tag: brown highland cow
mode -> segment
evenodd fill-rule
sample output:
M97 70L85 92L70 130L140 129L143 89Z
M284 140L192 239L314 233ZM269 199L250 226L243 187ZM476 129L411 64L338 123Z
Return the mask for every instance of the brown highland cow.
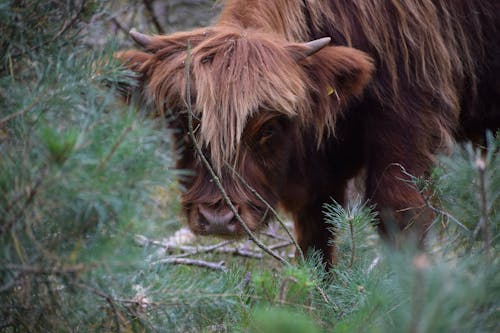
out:
M119 56L128 67L140 74L139 88L144 96L153 100L160 114L172 114L172 127L180 129L174 136L177 146L184 149L178 158L178 168L192 170L194 175L181 180L185 190L181 198L190 228L196 233L230 236L241 236L245 234L193 147L187 124L187 59L190 63L190 93L197 140L209 162L217 173L232 202L250 230L259 230L271 217L266 206L247 185L254 189L273 207L281 207L293 217L298 242L303 250L320 249L328 262L335 262L334 248L328 244L331 234L323 221L322 205L332 199L344 203L347 181L364 169L366 174L366 198L377 207L381 217L379 228L382 235L391 235L392 224L400 235L412 230L421 237L433 218L420 195L408 182L410 175L425 176L435 161L434 154L448 148L453 139L481 138L486 129L499 129L500 122L500 0L228 0L214 26L163 36L149 36L131 31L131 36L144 49L123 52Z

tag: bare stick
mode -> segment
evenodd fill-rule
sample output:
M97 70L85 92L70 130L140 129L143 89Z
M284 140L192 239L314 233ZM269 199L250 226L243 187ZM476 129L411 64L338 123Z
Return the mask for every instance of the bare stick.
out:
M212 245L204 247L196 246L192 246L174 245L164 241L150 240L146 236L140 235L135 235L135 241L139 246L154 245L162 247L167 251L179 250L184 251L196 251L196 253L201 253L210 252L216 249L230 244L234 242L233 240L229 240L225 241Z
M270 249L275 250L290 246L291 245L293 245L293 242L289 241L284 241L286 242L279 243L269 246Z
M433 206L430 202L429 197L425 196L422 195L425 203L428 208L437 213L446 217L454 222L465 230L468 231L470 231L466 226L459 221L459 220L449 213L445 211Z
M186 65L186 71L187 75L186 82L186 94L188 113L188 126L189 134L197 153L208 171L212 179L221 193L226 203L227 204L239 223L253 242L264 251L282 263L289 265L288 261L283 258L268 248L261 242L258 240L245 223L231 201L222 185L219 178L204 155L195 137L193 129L193 120L190 89L190 44L188 40L187 48Z
M85 8L85 5L86 1L82 1L82 3L77 13L71 18L69 22L65 22L64 26L56 33L49 42L50 43L54 41L65 33L70 27L74 25L79 17L83 12Z
M234 173L247 189L254 195L263 203L265 204L267 208L271 211L279 223L285 231L293 243L297 250L299 254L301 261L304 261L304 256L303 252L295 238L286 226L284 222L274 208L252 187L246 181L233 167L226 163L227 166L231 168Z
M418 191L424 200L426 206L433 211L441 215L445 216L457 224L465 230L470 231L468 228L452 215L445 211L435 207L431 204L428 196L426 196L418 190L414 184L415 176L406 171L405 167L399 163L393 163L388 166L397 166L401 169L402 173L409 177L410 177L410 181L403 179L399 179L401 180L412 185L414 189Z
M96 295L106 299L109 299L114 302L117 303L129 305L131 304L140 305L141 301L135 298L134 299L130 299L116 298L90 285L86 284L82 282L78 282L74 284L82 289L86 289L90 291ZM159 304L155 302L148 301L147 304L150 305L158 306Z
M274 239L283 241L287 241L287 238L283 237L282 237L279 235L274 234L269 232L261 232L260 234L268 237Z
M262 259L262 253L257 253L249 250L238 248L234 248L224 247L219 249L215 252L218 252L237 256L248 257L246 258Z
M112 147L112 148L108 154L102 159L96 169L96 171L100 171L109 161L120 145L124 140L127 134L133 129L134 123L132 123L124 129L117 140Z
M163 34L166 32L165 31L159 21L154 11L154 9L152 5L152 1L150 0L143 0L143 3L150 16L152 20L152 22L156 29L159 34Z
M252 251L236 247L228 247L227 245L235 242L231 240L222 242L214 245L202 247L196 246L177 245L165 243L166 242L151 240L148 239L144 236L140 235L136 235L136 243L141 246L147 245L149 244L158 246L163 247L166 252L171 253L178 251L185 252L180 254L176 255L169 256L169 258L181 258L204 253L213 252L221 253L240 256L251 258L261 259L263 254Z
M280 303L283 304L285 303L285 294L287 290L287 288L286 288L289 283L298 283L298 280L295 278L291 276L289 276L282 281L279 292L279 296L278 298Z
M106 297L105 299L106 301L109 305L113 312L113 317L117 333L121 333L122 329L121 330L120 316L118 310L115 305L112 298Z
M195 266L202 267L214 270L221 271L225 271L226 269L224 261L221 261L217 263L200 260L191 259L187 258L164 258L153 263L156 264L178 264Z
M81 288L86 289L98 296L104 299L108 304L113 312L114 316L113 315L115 325L117 332L121 332L122 328L121 327L121 321L125 321L123 317L118 310L115 303L135 304L139 304L136 300L132 300L116 299L111 295L104 292L92 286L88 285L84 283L79 282L74 284Z
M329 298L323 289L317 284L315 284L315 289L319 292L325 303L330 304L331 302Z
M210 248L212 247L202 248L181 246L182 247L177 248L186 253L170 256L170 258L180 258L195 255L202 253L213 252L245 257L252 258L261 259L263 254L240 248L229 247L223 246L225 247ZM164 250L168 251L172 251L176 249L176 247L169 246Z
M350 234L351 242L351 253L350 262L348 267L351 268L353 265L355 258L356 252L355 241L353 224L353 220L352 216L348 216Z
M111 20L116 27L127 35L129 34L130 29L124 26L116 17L112 17Z
M479 189L480 205L482 225L484 241L484 249L487 257L491 256L490 255L491 244L490 233L490 225L488 211L487 189L486 178L486 164L484 160L479 156L476 161L476 166L478 170L479 176Z

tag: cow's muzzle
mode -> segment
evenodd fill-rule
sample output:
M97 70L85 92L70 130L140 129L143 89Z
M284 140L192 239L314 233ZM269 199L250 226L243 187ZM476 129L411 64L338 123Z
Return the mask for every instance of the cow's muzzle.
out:
M234 212L230 208L225 205L210 206L205 204L197 204L198 216L198 222L200 230L203 234L212 235L225 235L229 236L238 234L239 225ZM235 204L235 208L238 213L239 207Z

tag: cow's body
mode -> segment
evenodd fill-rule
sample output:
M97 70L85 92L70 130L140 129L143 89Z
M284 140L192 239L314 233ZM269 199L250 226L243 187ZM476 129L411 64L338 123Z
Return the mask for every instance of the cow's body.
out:
M175 141L186 142L186 152L179 157L178 167L195 170L196 175L182 181L187 190L183 195L183 202L190 226L196 233L243 234L204 167L196 155L186 134L185 97L186 76L185 67L187 40L190 40L193 109L199 121L199 139L239 212L252 230L256 230L269 219L266 208L234 174L234 169L273 206L280 205L293 216L299 243L304 250L316 247L330 259L332 248L328 246L329 233L322 217L322 204L333 198L343 203L348 180L366 169L366 198L376 205L382 216L381 231L386 235L389 223L394 221L400 231L409 227L421 235L432 220L420 193L407 184L409 175L424 176L434 162L434 154L447 148L452 138L479 138L487 130L500 128L500 4L494 0L477 0L391 1L363 0L345 1L233 0L227 2L219 19L213 27L162 37L135 36L148 52L128 51L121 55L131 68L143 74L141 84L160 109L169 109L176 115L174 124L184 130ZM328 46L303 58L305 42L326 36L332 37L332 44L346 47Z

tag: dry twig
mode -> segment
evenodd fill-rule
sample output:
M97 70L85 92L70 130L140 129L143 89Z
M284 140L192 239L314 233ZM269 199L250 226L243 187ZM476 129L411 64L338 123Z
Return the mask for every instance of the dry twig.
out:
M151 18L152 22L156 29L159 34L164 34L165 32L157 17L152 4L152 0L143 0L143 3Z
M490 228L490 224L488 210L487 186L486 171L486 163L484 159L479 156L476 161L476 167L478 171L479 181L479 197L481 216L481 220L480 224L483 230L484 244L484 249L487 257L491 256L490 255L491 243Z
M304 261L304 256L303 252L295 238L286 226L284 221L281 218L275 209L243 178L233 167L226 163L227 166L231 168L232 171L249 191L254 195L272 212L276 219L285 231L292 242L296 248L298 254L299 254L301 261Z
M286 241L279 243L269 246L270 249L275 250L290 246L291 245L293 245L293 242L291 241Z
M107 164L118 148L123 142L124 141L126 136L129 132L133 130L134 124L135 123L132 123L124 129L112 147L109 153L101 160L96 168L96 171L101 171L106 164Z
M245 223L233 204L222 185L219 178L204 155L195 137L193 127L193 119L190 88L190 44L188 40L187 48L186 65L186 71L187 75L186 82L186 99L188 118L188 126L189 136L197 153L210 175L212 179L221 193L225 202L232 212L237 220L249 237L257 246L282 263L289 265L288 261L283 258L267 247L263 243L259 241Z
M434 212L445 216L467 231L471 231L456 218L449 213L445 211L435 207L430 203L430 198L422 193L415 185L416 176L415 176L408 172L404 166L399 163L393 163L388 166L396 166L400 168L402 173L410 178L410 180L400 179L401 180L411 185L416 190L419 192L423 199L426 207L430 209ZM417 207L420 208L422 207Z
M353 266L356 254L355 238L354 236L353 217L351 216L348 217L349 224L349 228L351 244L351 253L349 265L348 267L350 268Z
M110 20L116 27L127 35L129 34L130 29L124 26L116 17L112 17Z
M226 269L224 261L221 261L217 263L200 260L191 259L187 258L164 258L153 263L156 264L177 264L197 266L219 271L225 271Z
M213 252L258 259L262 259L262 254L248 249L237 247L229 247L228 245L236 241L231 240L222 242L208 246L200 246L178 245L162 241L150 240L142 235L136 235L136 243L141 246L149 245L153 245L161 247L168 253L173 254L168 258L181 258L195 255L205 253ZM286 242L278 243L268 247L273 250L288 246L292 244L289 240ZM177 252L183 252L179 254L174 254Z
M284 241L288 241L288 239L284 237L280 237L282 236L276 234L272 232L264 231L266 232L261 232L261 235L263 235L273 239Z
M284 304L286 300L286 295L287 287L289 283L298 283L298 280L295 278L291 276L290 276L286 278L282 281L279 291L279 294L278 299L281 304Z

